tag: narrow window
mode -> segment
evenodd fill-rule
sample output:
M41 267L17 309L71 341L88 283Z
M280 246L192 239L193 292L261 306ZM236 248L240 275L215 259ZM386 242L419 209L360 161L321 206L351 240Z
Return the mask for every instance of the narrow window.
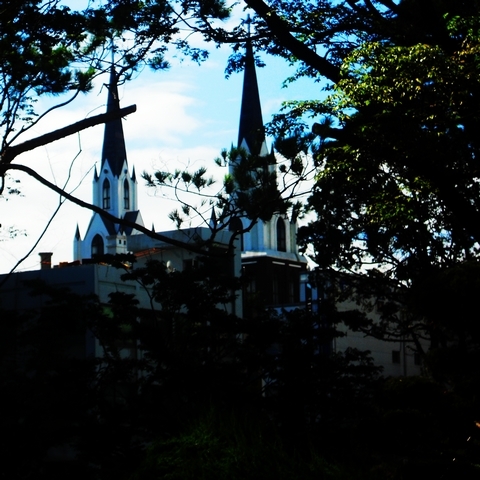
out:
M246 292L251 295L253 295L257 293L257 290L255 278L251 278L246 285Z
M392 353L392 363L396 364L400 364L401 362L400 351L398 350L393 350Z
M295 285L293 281L289 279L288 284L288 303L294 303L295 301Z
M110 182L106 178L103 183L103 196L102 194L103 200L103 209L110 209Z
M104 253L104 243L102 237L98 234L96 234L93 239L92 241L91 248L91 256L92 258L103 255Z
M130 201L129 188L129 184L127 179L125 179L124 184L124 209L128 210L129 208L130 210Z
M239 233L240 239L240 243L241 251L244 251L244 237L243 233L241 233L243 230L243 225L241 219L237 217L235 217L231 219L229 226L229 231L237 232L241 232Z
M277 250L285 252L286 250L286 229L284 220L280 217L277 222L276 230L277 236Z
M418 366L422 364L420 354L418 352L414 352L414 365Z

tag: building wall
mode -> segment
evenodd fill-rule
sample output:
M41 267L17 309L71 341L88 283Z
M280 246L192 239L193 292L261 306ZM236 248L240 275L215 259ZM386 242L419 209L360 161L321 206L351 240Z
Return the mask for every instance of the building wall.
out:
M415 354L415 350L413 342L403 341L398 341L394 342L386 341L369 336L361 332L355 332L347 328L345 325L341 324L336 328L345 335L337 338L332 346L332 351L342 352L349 348L355 348L362 351L370 351L375 365L383 367L383 376L396 376L419 375L422 373L422 367L419 360L419 356ZM306 307L316 311L320 302L322 301L322 292L311 283L307 275L303 274L302 277L300 290L301 294L300 300ZM353 302L342 302L337 305L338 312L342 312L361 309L358 305ZM375 321L379 319L378 313L368 311L367 316ZM428 346L425 341L425 350L428 350Z
M343 326L338 329L347 335L337 339L335 347L337 351L344 351L347 347L352 346L361 350L369 350L375 363L383 367L383 375L388 376L397 376L420 375L422 370L418 355L415 355L415 346L413 342L403 341L390 342L381 340L364 334L360 332L354 332ZM340 312L356 309L360 307L352 302L342 302L337 307ZM374 311L367 313L367 316L375 321L380 321L379 315Z

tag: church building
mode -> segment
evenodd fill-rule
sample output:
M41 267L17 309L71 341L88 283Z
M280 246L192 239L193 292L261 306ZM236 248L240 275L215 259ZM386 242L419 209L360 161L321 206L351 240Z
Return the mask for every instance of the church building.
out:
M285 215L275 214L269 221L260 220L250 229L246 229L248 219L240 217L234 219L230 226L231 231L246 231L240 235L241 255L241 273L238 266L237 274L243 273L247 282L245 298L261 298L264 306L298 305L300 301L300 274L306 271L306 260L298 254L296 243L297 225L295 219L290 219ZM105 124L100 171L95 170L93 182L93 204L119 218L123 218L143 226L143 220L137 204L137 182L134 168L130 172L127 160L125 141L121 117ZM82 240L78 226L74 240L74 261L80 261L94 258L103 254L140 253L148 250L152 251L156 241L130 228L125 228L103 218L98 213L94 213ZM238 148L249 154L265 158L269 171L276 171L275 155L267 146L252 45L247 41L238 140ZM118 78L112 66L108 88L107 112L113 112L120 109L117 84ZM234 169L234 165L230 164L230 174ZM240 265L239 258L236 263Z

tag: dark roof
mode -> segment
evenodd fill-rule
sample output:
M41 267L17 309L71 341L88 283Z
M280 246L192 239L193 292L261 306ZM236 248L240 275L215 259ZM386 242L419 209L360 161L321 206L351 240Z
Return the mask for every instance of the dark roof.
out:
M102 155L102 170L107 159L114 175L119 177L122 172L123 163L126 159L126 153L125 142L121 118L118 118L105 124L105 128ZM119 110L120 106L117 83L118 79L114 68L112 65L108 90L107 113Z
M116 235L118 232L118 228L115 223L114 223L108 219L101 217L101 219L105 226L107 230L109 235Z
M89 225L87 229L87 233L89 230L90 232L91 226L96 216L98 215L105 226L108 233L108 235L116 235L117 233L117 228L113 222L107 219L106 219L99 214L95 212L90 220L90 221Z
M251 154L259 154L265 138L265 134L262 116L259 92L252 46L249 40L246 45L245 62L244 77L238 139L238 147L240 147L244 139L249 149Z
M143 220L141 220L141 216L139 210L135 211L130 211L125 213L124 218L126 220L143 225ZM132 234L133 228L131 227L121 227L124 233L128 236Z

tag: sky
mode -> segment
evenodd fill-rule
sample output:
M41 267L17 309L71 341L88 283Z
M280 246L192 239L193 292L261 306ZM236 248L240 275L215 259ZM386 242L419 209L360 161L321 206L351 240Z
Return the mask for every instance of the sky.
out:
M119 87L121 108L136 103L137 111L124 119L123 123L129 168L135 166L138 182L139 207L146 227L154 224L156 231L175 229L175 225L168 219L168 214L176 205L170 200L171 194L147 188L140 176L141 172L203 166L216 175L214 160L222 150L236 143L238 131L243 73L232 74L227 80L224 73L229 53L228 47L212 50L209 59L200 66L188 61L174 62L169 70L156 72L145 69L132 80ZM59 186L63 186L71 168L71 179L65 189L88 203L92 198L93 167L100 164L104 125L100 125L20 156L17 161L33 168L46 178ZM14 239L6 238L5 233L0 238L0 273L6 273L31 250L58 205L59 196L20 172L14 172L14 177L20 181L21 196L5 196L0 199L0 222L4 230L13 226L19 232ZM39 268L39 252L53 252L53 264L73 261L73 239L78 224L82 238L93 213L66 201L59 210L45 234L28 258L17 267L16 271L34 270ZM309 80L303 80L283 89L283 82L292 72L281 59L260 55L266 66L257 70L264 122L269 121L274 113L278 112L283 101L318 98L321 94L320 86ZM99 78L91 92L76 99L73 103L49 114L29 135L36 136L106 111L107 91L104 85L109 78ZM39 103L39 111L52 104L52 98Z

